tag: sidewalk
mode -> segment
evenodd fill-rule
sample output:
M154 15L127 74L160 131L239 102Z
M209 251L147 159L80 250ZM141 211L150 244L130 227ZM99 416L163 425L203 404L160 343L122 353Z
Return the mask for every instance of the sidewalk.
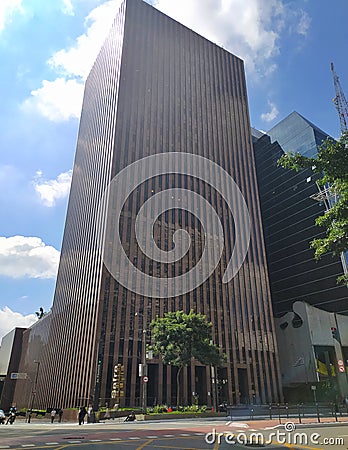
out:
M348 417L337 417L337 422L334 417L320 417L320 421L319 423L316 417L306 418L301 418L301 424L298 418L293 417L285 418L282 417L280 422L278 418L276 419L272 419L266 418L262 419L241 421L237 420L227 420L225 425L231 426L232 424L237 426L245 423L247 425L246 430L249 428L258 429L264 429L279 428L284 427L288 423L293 423L297 428L302 427L334 426L348 426Z

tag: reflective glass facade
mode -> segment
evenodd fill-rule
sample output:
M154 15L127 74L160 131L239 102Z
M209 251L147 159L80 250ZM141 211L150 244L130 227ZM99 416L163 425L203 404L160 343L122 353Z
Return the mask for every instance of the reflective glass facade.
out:
M310 241L320 236L321 231L315 224L315 218L325 211L325 205L309 197L319 192L310 171L295 172L277 167L277 161L284 152L299 152L306 156L315 156L318 147L328 136L310 122L294 111L265 135L254 142L254 148L266 246L274 312L279 315L292 310L292 304L297 300L305 301L314 306L333 312L348 313L348 288L337 284L336 279L343 271L340 259L327 254L319 261L314 261L314 252L310 247Z
M123 3L112 30L87 80L60 264L47 345L41 359L45 384L40 385L41 401L61 407L71 407L81 403L108 404L115 402L112 391L115 364L124 367L125 380L122 395L116 400L123 405L140 404L141 388L137 369L141 356L143 330L147 330L146 341L150 343L149 325L152 319L169 311L178 310L202 312L213 324L213 339L227 355L227 363L219 371L220 399L231 403L268 402L281 400L278 354L275 336L251 139L243 61L139 0L128 0ZM226 170L238 185L247 203L251 220L251 240L246 258L238 274L226 285L222 280L236 240L233 217L225 201L211 185L196 178L173 173L149 178L128 197L122 210L120 223L116 225L110 208L102 211L102 218L106 220L105 251L113 255L116 229L129 260L135 267L151 276L173 278L186 272L200 260L206 242L200 223L191 212L173 208L159 217L154 228L154 238L159 248L165 251L173 249L173 232L183 228L190 235L191 245L184 257L175 263L161 264L143 254L136 240L135 222L139 209L150 198L165 189L181 187L201 194L216 210L224 229L224 250L218 266L204 283L183 295L162 299L142 296L123 287L103 264L97 243L96 225L100 200L110 180L133 162L163 152L182 152L206 157ZM148 361L148 404L161 403L174 404L176 396L176 368L162 365L158 357ZM183 404L191 403L193 391L201 404L211 404L211 369L196 362L183 371L182 382ZM109 202L110 207L123 194L122 189Z

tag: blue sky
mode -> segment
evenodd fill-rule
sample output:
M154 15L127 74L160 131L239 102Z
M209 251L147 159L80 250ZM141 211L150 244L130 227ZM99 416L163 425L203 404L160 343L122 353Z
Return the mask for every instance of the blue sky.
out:
M84 81L115 15L119 1L87 0L0 0L0 56L1 60L0 107L0 205L1 209L0 232L0 338L15 326L29 326L35 319L35 313L41 305L47 312L52 303L77 136ZM154 0L149 3L245 60L251 123L257 129L267 130L295 109L334 138L339 135L339 120L332 101L334 91L330 62L334 62L343 89L348 97L348 60L347 56L348 28L346 24L348 13L347 0L211 0Z

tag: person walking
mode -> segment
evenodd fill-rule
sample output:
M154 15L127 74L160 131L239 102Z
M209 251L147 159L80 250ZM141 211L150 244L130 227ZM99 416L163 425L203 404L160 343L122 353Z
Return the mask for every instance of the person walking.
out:
M92 405L89 405L87 413L88 414L87 417L87 423L93 423L94 421L94 416L93 409Z
M104 420L105 419L109 420L111 416L110 414L110 410L107 406L106 409L104 416Z
M87 413L86 409L83 405L82 408L81 406L79 410L78 417L79 425L84 424L84 420L85 416Z
M62 421L63 410L60 408L59 407L58 414L58 422L61 423Z
M54 422L55 416L57 412L54 408L51 410L51 423L53 424Z

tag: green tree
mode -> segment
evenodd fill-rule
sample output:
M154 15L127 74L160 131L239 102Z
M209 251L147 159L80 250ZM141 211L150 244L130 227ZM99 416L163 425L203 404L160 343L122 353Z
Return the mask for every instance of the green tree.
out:
M165 314L163 318L158 317L151 322L152 336L154 343L152 346L154 353L161 355L164 364L169 364L178 367L176 380L177 384L177 407L180 403L180 377L183 367L188 366L193 358L205 365L221 365L225 358L225 356L216 345L211 343L212 335L212 324L206 320L205 316L201 314L196 314L191 310L189 314L185 314L183 311L169 312Z
M278 164L284 168L292 169L298 172L304 169L308 169L318 176L318 184L322 189L326 189L330 198L335 200L331 202L331 208L326 211L323 215L317 217L315 223L320 227L325 228L326 233L325 237L315 239L311 242L311 246L315 251L315 258L319 259L325 254L331 253L336 256L348 250L348 132L344 132L338 141L328 138L318 149L317 157L306 157L298 153L291 153L285 154L279 159ZM338 278L339 282L348 283L348 275L344 275Z

